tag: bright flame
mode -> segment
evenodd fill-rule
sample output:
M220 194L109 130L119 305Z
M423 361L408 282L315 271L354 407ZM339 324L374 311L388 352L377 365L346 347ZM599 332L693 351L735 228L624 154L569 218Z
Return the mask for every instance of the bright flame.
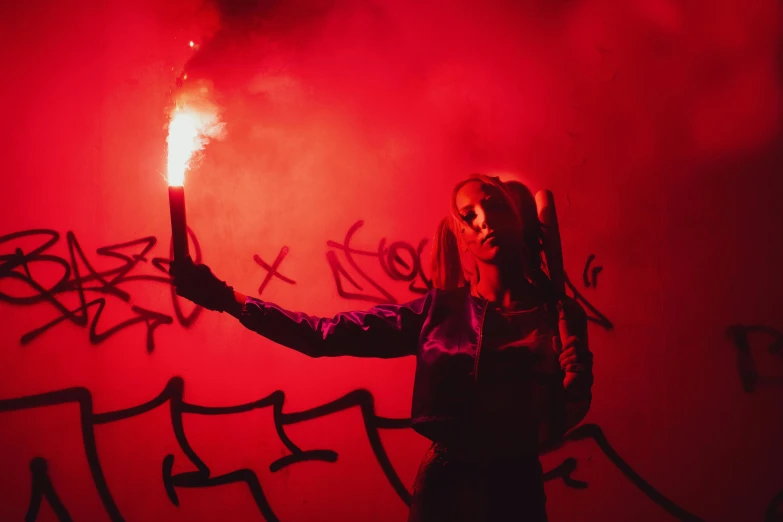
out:
M191 48L195 46L193 45L195 45L193 41L191 41L190 40L189 45Z
M167 140L168 148L167 175L169 186L180 186L184 184L185 172L189 167L194 154L202 149L213 138L219 137L223 130L224 125L219 121L217 111L214 107L208 106L199 110L192 106L185 105L174 109L169 126L169 132Z

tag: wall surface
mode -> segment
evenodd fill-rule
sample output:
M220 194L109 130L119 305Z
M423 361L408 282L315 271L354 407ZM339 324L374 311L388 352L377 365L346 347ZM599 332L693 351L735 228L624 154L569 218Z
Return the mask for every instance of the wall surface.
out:
M781 247L783 146L782 7L776 0L675 2L667 0L525 2L297 0L286 2L73 2L4 2L0 8L2 87L0 149L0 520L280 520L405 521L412 482L428 441L408 428L415 360L354 358L311 359L247 331L230 316L202 310L173 294L168 275L170 231L165 175L167 122L180 90L204 85L220 107L226 135L207 144L185 183L192 252L238 290L317 316L415 298L428 288L431 239L455 182L477 170L555 191L571 292L589 312L596 380L592 410L561 447L543 456L551 521L783 521L783 251Z

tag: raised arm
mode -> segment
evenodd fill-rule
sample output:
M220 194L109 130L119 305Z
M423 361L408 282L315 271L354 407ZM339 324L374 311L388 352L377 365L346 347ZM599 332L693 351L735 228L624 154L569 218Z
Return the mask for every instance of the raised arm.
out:
M244 302L238 317L244 326L277 343L293 349L312 357L335 356L347 356L389 358L415 354L422 325L430 300L429 295L408 303L378 305L364 311L341 312L330 318L316 317L299 312L288 311L275 304L248 297Z
M286 310L275 304L241 294L215 277L206 265L196 265L191 262L173 263L171 269L177 294L211 310L227 312L236 317L244 326L277 343L293 349L312 357L333 356L351 356L389 358L415 354L422 325L431 300L430 294L408 303L379 305L364 311L342 312L331 318L323 318Z

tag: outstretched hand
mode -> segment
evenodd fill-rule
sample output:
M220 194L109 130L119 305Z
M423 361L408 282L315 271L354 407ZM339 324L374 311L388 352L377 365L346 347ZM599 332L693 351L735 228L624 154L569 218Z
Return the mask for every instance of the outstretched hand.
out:
M194 263L189 256L183 260L172 260L169 271L173 278L172 280L176 293L200 306L211 310L223 312L230 309L236 303L233 288L227 285L225 281L218 279L207 265Z

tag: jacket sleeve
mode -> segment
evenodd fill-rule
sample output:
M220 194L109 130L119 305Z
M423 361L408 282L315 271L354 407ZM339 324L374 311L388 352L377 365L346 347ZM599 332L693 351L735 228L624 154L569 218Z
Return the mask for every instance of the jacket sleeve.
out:
M293 349L311 357L338 356L349 356L383 358L390 358L416 354L421 329L431 303L432 291L425 296L404 304L388 304L378 305L364 311L341 312L330 318L315 317L299 312L288 311L277 305L247 296L239 317L240 322L246 327L279 344Z

